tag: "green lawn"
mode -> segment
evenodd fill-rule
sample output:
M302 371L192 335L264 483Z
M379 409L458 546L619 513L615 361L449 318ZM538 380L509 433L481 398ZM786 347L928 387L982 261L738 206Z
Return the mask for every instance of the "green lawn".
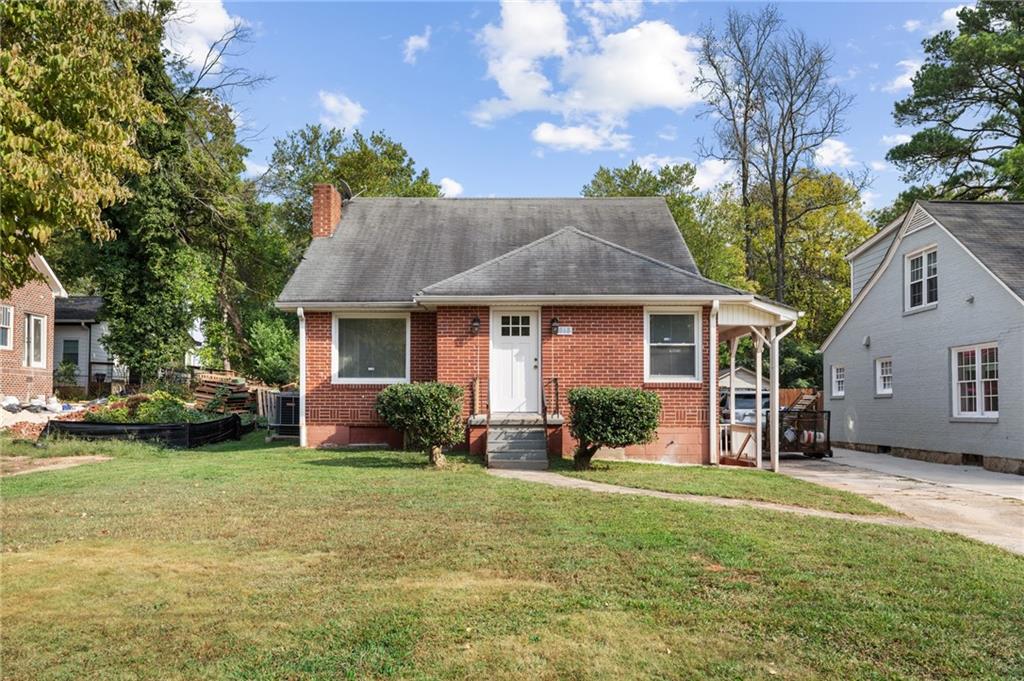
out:
M564 475L609 484L674 493L718 496L730 498L757 500L852 514L897 515L891 508L853 493L834 489L763 470L744 468L698 466L666 466L642 463L595 461L590 471L574 471L570 461L563 461L556 470Z
M1024 558L952 535L774 513L560 489L488 476L475 462L455 457L450 471L428 470L422 455L385 452L328 452L264 446L252 436L243 442L192 452L161 451L143 445L55 445L51 452L115 455L106 463L2 479L2 676L12 679L150 678L154 679L387 678L577 679L676 678L1021 678L1024 672ZM0 440L3 453L22 453L29 448Z

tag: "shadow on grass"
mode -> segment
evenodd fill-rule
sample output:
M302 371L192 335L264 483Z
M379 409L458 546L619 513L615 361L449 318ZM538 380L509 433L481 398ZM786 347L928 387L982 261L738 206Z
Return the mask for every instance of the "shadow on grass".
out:
M355 468L395 468L418 469L428 468L430 464L425 460L421 462L393 457L358 456L340 456L338 457L305 461L307 465Z

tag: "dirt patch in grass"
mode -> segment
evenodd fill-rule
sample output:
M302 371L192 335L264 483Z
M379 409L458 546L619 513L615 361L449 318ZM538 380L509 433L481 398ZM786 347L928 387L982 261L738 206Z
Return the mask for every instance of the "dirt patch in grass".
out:
M0 477L14 476L43 471L64 469L86 464L108 461L112 458L107 456L84 455L80 456L41 458L34 458L23 456L4 457L0 458Z

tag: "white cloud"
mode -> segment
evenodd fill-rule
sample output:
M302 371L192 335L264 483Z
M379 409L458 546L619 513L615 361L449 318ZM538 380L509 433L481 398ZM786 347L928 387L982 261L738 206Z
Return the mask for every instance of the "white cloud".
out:
M580 18L587 24L592 34L598 37L603 36L609 27L640 18L643 9L642 4L639 0L576 0L574 5Z
M945 30L955 30L958 25L958 19L957 14L960 10L971 5L958 5L944 10L936 20L932 21L927 21L915 19L911 19L904 22L903 27L906 31L912 33L922 30L930 36Z
M428 50L430 45L430 41L432 30L430 25L426 26L423 34L409 36L404 43L404 61L408 64L416 64L418 53Z
M464 193L464 188L462 184L451 178L447 177L443 177L440 181L441 192L444 197L449 198L455 198L460 196Z
M221 0L183 0L177 4L173 18L167 24L164 42L164 47L173 53L182 56L190 67L197 68L202 66L212 44L221 38L236 25L245 23L241 17L229 15Z
M673 125L665 125L656 135L661 139L667 141L675 141L678 136L677 128Z
M912 138L910 134L895 133L897 134L883 135L880 140L883 145L890 147L910 142Z
M871 191L862 191L861 196L862 206L864 210L870 210L876 207L880 197L879 193Z
M508 0L502 4L501 23L487 25L478 36L488 62L488 76L496 82L502 96L481 101L472 114L473 122L487 126L502 118L531 110L561 115L563 125L535 129L534 136L578 139L580 143L571 146L585 150L601 148L622 149L630 137L623 132L633 112L657 107L680 111L700 101L691 88L697 69L698 38L682 34L664 21L643 21L614 34L603 32L610 24L637 19L641 8L634 3L607 2L580 6L580 12L600 23L601 29L591 38L572 40L566 15L557 3L546 0L527 3Z
M848 167L855 164L850 147L839 139L831 138L826 140L815 152L815 160L817 164L826 167Z
M244 162L245 164L245 169L244 174L247 176L260 176L267 172L269 166L252 160L247 158Z
M869 164L872 170L879 172L883 172L887 170L889 166L885 161L881 160L873 160Z
M915 20L911 19L904 22L903 27L907 32L914 32L921 28L923 22L919 20Z
M322 110L319 121L325 125L341 128L350 128L359 124L367 112L363 106L340 92L332 92L321 90L318 95Z
M548 122L542 122L532 131L532 137L535 142L554 148L559 151L566 151L570 150L586 152L605 150L623 150L629 147L631 138L628 134L614 132L610 127L601 128L584 125L576 125L558 126Z
M696 171L694 179L694 185L698 191L705 191L732 179L735 172L734 166L732 162L713 159L707 159L696 164ZM662 156L654 154L648 154L635 159L636 163L642 167L653 172L667 165L680 165L686 163L694 163L686 157Z
M887 92L897 92L908 89L912 87L912 79L922 64L920 60L908 59L897 62L897 64L903 71L893 79L885 84L882 89Z

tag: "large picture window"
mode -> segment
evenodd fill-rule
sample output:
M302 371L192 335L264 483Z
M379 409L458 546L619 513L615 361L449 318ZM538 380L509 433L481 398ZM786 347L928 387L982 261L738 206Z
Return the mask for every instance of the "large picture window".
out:
M936 304L938 300L937 250L933 247L917 253L907 255L905 277L906 281L905 302L905 309L908 311L922 308Z
M46 368L46 348L47 342L46 338L47 324L46 316L26 315L25 322L25 365L32 368Z
M333 383L357 383L364 384L409 382L409 316L405 314L339 314L334 315L333 344Z
M13 307L6 305L0 305L0 349L4 349L9 350L13 349Z
M998 417L999 411L998 381L999 377L998 348L995 343L955 348L952 351L953 403L953 416L958 417L978 417L993 418Z
M689 382L701 380L700 325L700 313L696 311L690 312L666 310L651 310L646 313L645 326L645 380L655 382Z

